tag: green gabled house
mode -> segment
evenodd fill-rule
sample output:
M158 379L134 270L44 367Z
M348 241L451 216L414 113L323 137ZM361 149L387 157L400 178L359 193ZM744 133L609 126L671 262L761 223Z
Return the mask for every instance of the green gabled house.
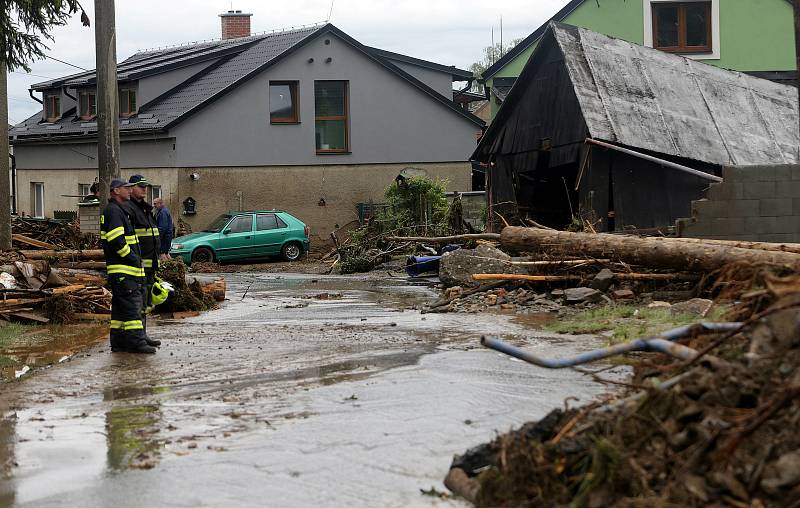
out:
M486 70L483 75L493 118L513 84L542 38L550 20L580 27L638 44L685 56L726 69L735 70L786 84L792 84L796 76L793 12L791 0L571 0L567 5Z

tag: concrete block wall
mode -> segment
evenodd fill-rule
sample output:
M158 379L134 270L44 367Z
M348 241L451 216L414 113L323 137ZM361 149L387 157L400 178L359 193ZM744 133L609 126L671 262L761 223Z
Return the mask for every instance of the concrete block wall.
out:
M88 233L99 234L100 230L100 216L102 211L99 203L94 204L80 204L78 207L78 213L80 225L80 229L82 233Z
M677 224L679 236L699 238L787 243L800 243L800 165L774 165L770 166L735 166L723 168L723 182L711 184L705 199L692 202L692 218L680 219Z

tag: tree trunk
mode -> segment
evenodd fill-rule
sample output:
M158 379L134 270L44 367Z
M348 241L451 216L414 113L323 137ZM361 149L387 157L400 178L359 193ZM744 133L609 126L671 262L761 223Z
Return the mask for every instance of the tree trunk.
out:
M664 240L670 241L690 243L700 243L749 249L772 251L785 252L800 254L800 244L796 243L780 243L760 242L729 240L718 240L698 238L681 238L665 237Z
M11 237L11 214L10 181L8 126L7 73L5 61L0 60L0 250L9 250L12 248Z
M555 255L572 256L584 256L596 258L608 258L633 264L659 268L707 272L716 270L729 263L772 264L787 266L800 272L800 254L738 248L724 245L684 242L659 238L645 238L604 234L575 233L516 227L506 227L501 234L501 246L506 249L521 252L547 252L551 258Z
M45 250L21 250L20 253L28 260L66 260L79 261L100 260L104 259L103 250L98 249L94 250L65 250L61 251Z

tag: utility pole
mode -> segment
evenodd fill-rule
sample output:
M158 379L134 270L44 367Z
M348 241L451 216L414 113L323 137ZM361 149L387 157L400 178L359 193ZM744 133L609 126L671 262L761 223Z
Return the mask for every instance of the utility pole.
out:
M0 250L10 250L12 247L11 237L12 233L11 224L10 179L9 154L8 123L7 82L7 65L4 58L0 58Z
M119 154L120 150L119 129L119 102L117 84L115 16L115 7L114 0L95 0L95 38L96 44L97 112L99 192L101 203L105 203L109 194L109 187L111 180L120 176Z

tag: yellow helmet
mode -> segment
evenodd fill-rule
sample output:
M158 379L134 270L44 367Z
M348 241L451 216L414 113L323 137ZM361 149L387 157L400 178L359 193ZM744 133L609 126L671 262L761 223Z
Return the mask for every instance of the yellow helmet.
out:
M151 292L152 302L153 306L160 305L166 301L170 293L174 291L173 287L170 283L157 278L152 287Z

